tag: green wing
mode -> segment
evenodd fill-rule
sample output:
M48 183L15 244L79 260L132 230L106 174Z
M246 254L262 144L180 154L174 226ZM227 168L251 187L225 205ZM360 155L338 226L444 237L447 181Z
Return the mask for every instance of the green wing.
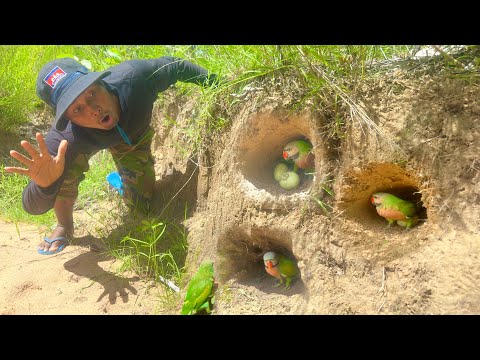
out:
M196 281L188 288L184 304L182 308L182 314L186 315L192 312L194 313L203 305L210 295L213 287L213 279L196 279Z
M294 142L298 149L301 154L305 154L311 151L312 149L312 145L309 143L305 141L301 140L298 140Z
M416 214L417 210L417 209L414 203L399 198L393 195L389 194L389 196L385 197L384 202L385 200L385 205L384 203L385 208L388 208L400 211L406 216L410 217Z
M279 268L280 274L284 276L289 278L294 277L298 275L298 269L295 263L291 260L287 258L282 255L283 256L280 256L279 264Z
M213 264L210 263L206 264L202 264L198 272L193 276L188 285L186 294L183 306L181 312L182 315L195 314L198 309L202 306L211 294L214 282L213 269Z

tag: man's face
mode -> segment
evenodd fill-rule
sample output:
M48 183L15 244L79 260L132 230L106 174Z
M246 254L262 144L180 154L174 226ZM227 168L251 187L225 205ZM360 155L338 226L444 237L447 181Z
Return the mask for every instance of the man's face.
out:
M109 93L107 89L98 83L94 83L82 92L68 108L64 114L64 116L77 125L84 127L106 130L112 129L118 122L120 114L120 107L118 99L114 94Z

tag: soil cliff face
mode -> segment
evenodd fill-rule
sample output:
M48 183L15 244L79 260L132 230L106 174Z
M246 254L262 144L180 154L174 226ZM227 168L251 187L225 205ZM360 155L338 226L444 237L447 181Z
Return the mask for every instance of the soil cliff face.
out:
M192 274L204 258L214 259L218 285L215 312L219 314L453 314L480 313L480 291L476 285L479 281L480 219L479 155L480 151L480 91L477 85L452 77L413 76L409 73L397 70L366 81L357 90L350 106L344 106L336 111L327 110L312 100L302 101L306 92L293 81L280 78L257 87L249 86L240 94L232 94L237 102L232 110L219 103L213 114L227 119L230 123L222 133L209 138L195 156L185 153L191 139L186 130L195 116L195 102L169 92L156 110L154 123L157 133L154 145L158 179L158 193L178 192L178 199L189 202L191 211L185 224L189 233L189 253L187 259ZM281 158L283 146L294 139L306 139L312 143L315 157L315 174L302 176L300 187L290 191L283 190L273 178L273 167ZM387 221L377 214L369 199L374 192L388 192L418 204L419 223L409 230L399 226L386 227ZM274 287L275 280L264 271L262 259L263 253L274 250L298 262L300 276L289 290Z

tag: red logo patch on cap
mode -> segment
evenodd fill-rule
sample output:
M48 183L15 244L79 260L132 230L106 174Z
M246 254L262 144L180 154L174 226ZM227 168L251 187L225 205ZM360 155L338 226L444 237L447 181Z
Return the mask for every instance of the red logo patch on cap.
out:
M55 88L55 87L62 78L66 76L66 74L59 66L55 66L52 70L44 79L44 80L51 88Z

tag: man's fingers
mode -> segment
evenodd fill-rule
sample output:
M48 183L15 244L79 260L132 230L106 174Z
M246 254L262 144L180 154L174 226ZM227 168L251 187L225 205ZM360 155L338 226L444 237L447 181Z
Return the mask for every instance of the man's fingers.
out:
M41 133L36 133L36 139L39 145L40 153L41 151L42 156L49 156L48 148L47 147L44 139Z
M11 156L19 161L28 167L29 167L32 165L33 161L29 159L25 156L14 150L11 150L10 153Z
M137 291L132 285L128 284L127 283L126 288L127 288L131 291L130 292L134 294L135 296L137 293Z
M28 170L26 169L21 168L17 167L4 167L5 171L9 173L15 173L25 175L29 176L28 175Z
M59 145L58 150L57 159L64 161L65 155L68 145L68 141L66 140L62 140Z
M28 142L24 140L22 142L21 140L21 145L29 154L32 158L33 161L39 157L39 154L37 150Z
M104 298L108 293L108 290L105 288L103 292L99 297L97 300L97 302L98 302Z

